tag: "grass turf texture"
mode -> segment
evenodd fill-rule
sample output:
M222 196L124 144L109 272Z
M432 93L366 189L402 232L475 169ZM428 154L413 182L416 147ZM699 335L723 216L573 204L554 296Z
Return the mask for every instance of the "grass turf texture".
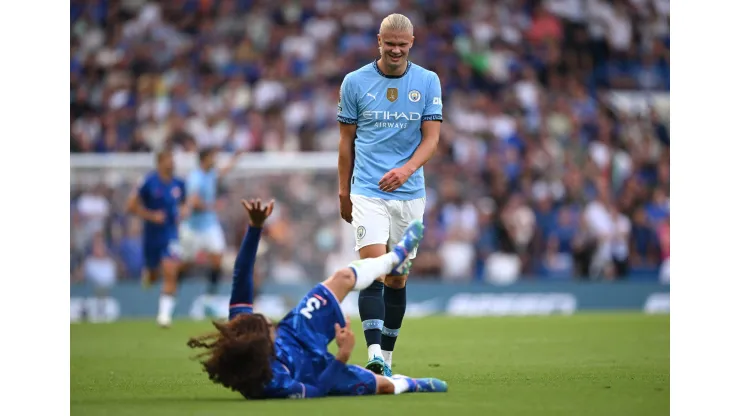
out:
M153 321L128 321L109 324L71 324L71 415L289 415L350 415L379 414L446 415L468 410L472 414L509 415L600 415L669 415L669 317L637 314L584 314L572 316L476 318L439 317L407 320L401 333L394 358L394 372L417 377L432 376L447 380L450 390L447 394L408 394L399 396L330 398L313 400L247 401L237 394L211 383L196 362L189 360L193 353L185 344L189 336L210 330L208 322L176 321L169 330L158 329ZM352 324L358 339L352 362L363 365L366 355L360 322L356 318Z

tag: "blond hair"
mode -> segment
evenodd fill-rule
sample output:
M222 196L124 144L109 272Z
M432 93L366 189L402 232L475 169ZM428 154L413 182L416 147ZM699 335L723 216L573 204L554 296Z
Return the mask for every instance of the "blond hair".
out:
M385 31L395 31L408 32L413 36L413 25L409 19L405 16L401 14L395 13L389 15L383 19L381 23L379 33L383 33Z

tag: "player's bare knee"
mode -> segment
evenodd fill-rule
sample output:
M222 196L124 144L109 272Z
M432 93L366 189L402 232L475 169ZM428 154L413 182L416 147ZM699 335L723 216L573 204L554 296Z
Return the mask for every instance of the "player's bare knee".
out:
M354 286L355 282L355 278L354 273L350 268L344 268L335 272L328 280L328 281L341 287L345 287L350 289Z
M385 286L396 289L401 289L405 287L408 275L395 276L389 275L385 277L385 283L384 281Z
M375 375L377 388L377 394L395 394L395 387L391 381L385 377L379 375Z

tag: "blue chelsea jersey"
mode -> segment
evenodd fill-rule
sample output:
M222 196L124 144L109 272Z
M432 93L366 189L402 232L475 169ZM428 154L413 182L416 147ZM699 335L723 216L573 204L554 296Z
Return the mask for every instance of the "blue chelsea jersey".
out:
M388 171L404 165L411 157L421 142L421 124L425 121L442 121L442 102L440 81L436 73L409 62L405 74L398 76L389 76L382 73L375 61L349 74L344 78L340 91L337 120L342 123L357 125L354 166L351 187L352 194L391 200L410 200L425 197L425 188L423 168L419 169L411 175L405 184L390 194L379 189L378 182Z

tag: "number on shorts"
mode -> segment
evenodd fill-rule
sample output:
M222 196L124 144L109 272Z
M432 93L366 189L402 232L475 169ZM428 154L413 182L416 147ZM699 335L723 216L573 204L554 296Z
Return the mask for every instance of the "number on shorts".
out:
M305 307L300 310L300 313L308 319L312 319L312 312L321 307L321 302L317 299L313 297L312 297L307 300L306 305Z

